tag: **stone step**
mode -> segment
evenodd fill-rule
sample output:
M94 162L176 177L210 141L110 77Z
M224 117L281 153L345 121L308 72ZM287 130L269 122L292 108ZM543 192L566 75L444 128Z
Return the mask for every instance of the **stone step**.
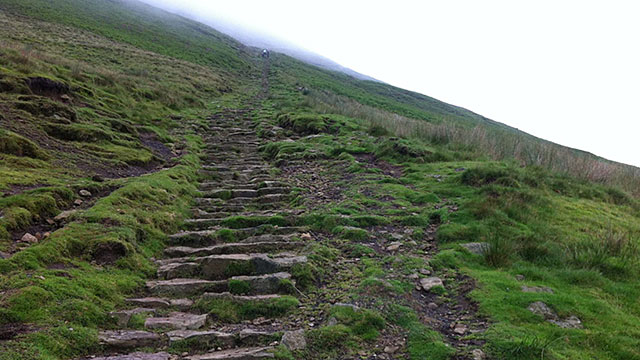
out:
M291 250L302 246L305 244L301 242L291 242L274 241L270 242L250 242L234 243L215 245L207 247L186 247L182 246L166 248L164 252L167 257L205 256L213 255L249 253Z
M258 190L252 189L240 189L234 188L236 189L214 189L202 192L201 195L202 198L218 198L226 200L227 199L243 197L246 198L254 198L258 196Z
M238 164L233 166L225 165L205 165L200 168L205 171L228 172L246 172L256 170L267 170L272 169L270 165L266 163L261 163L263 164L256 165L242 164Z
M297 220L292 216L285 218L273 214L265 216L255 215L242 216L240 215L234 215L220 218L212 217L201 217L184 220L185 228L194 230L207 229L218 226L223 226L232 229L236 227L252 225L253 226L272 225L276 224L281 225L294 224Z
M189 341L190 344L198 343L200 348L208 347L215 348L219 347L226 350L234 347L266 345L275 340L279 340L276 333L259 331L248 329L244 329L236 333L229 333L212 330L177 330L166 333L169 338L170 344L182 341Z
M255 302L259 302L272 300L281 298L282 296L278 294L255 295L251 296L245 295L234 295L228 292L224 292L220 293L206 293L202 294L201 299L206 300L218 299L223 300L228 300L239 303Z
M136 330L110 330L108 331L101 331L98 335L99 343L109 351L119 352L142 348L160 348L168 344L169 338L164 335L152 332Z
M241 240L261 235L290 235L307 231L307 227L292 227L263 225L263 226L235 229L228 229L224 233L225 237L229 235L238 240ZM202 244L213 245L219 243L222 239L220 229L203 230L199 231L183 231L169 236L167 243L174 245L183 245Z
M281 272L291 269L291 267L297 264L302 264L307 262L306 256L289 256L271 257L266 254L227 254L225 255L212 255L200 257L190 257L176 258L161 260L157 273L159 279L168 279L192 277L196 277L209 280L220 280L239 275L257 275Z
M180 312L173 312L164 317L153 317L145 319L144 327L148 329L163 329L186 330L195 330L205 326L207 319L207 315L205 314L200 315L196 314Z
M152 308L161 309L165 308L174 307L182 310L186 310L190 308L193 304L193 300L185 298L177 299L170 299L154 297L148 297L146 298L134 298L125 300L126 303L141 306L148 308Z
M143 314L148 313L153 314L157 313L155 308L136 308L132 309L113 311L108 314L117 321L117 325L122 328L127 327L132 316L139 314Z
M234 349L212 352L205 354L189 356L184 359L188 360L244 360L267 359L274 358L274 354L269 352L272 348L268 347L253 347L251 348L242 348Z
M301 210L277 210L271 209L251 211L243 211L243 208L239 208L233 211L226 211L208 212L200 209L196 209L193 211L194 215L193 214L194 218L201 219L218 219L230 217L234 216L253 217L281 216L289 216L301 213Z
M284 290L282 284L282 280L291 280L291 275L286 272L277 273L253 276L235 276L228 280L208 280L188 278L184 279L158 280L147 281L147 289L154 294L185 296L200 295L207 292L214 293L221 293L230 291L228 286L229 280L233 280L246 282L249 286L249 290L246 295L255 295L279 293Z
M138 352L133 353L118 355L104 356L85 358L85 360L168 360L172 359L170 354L166 352L150 353Z

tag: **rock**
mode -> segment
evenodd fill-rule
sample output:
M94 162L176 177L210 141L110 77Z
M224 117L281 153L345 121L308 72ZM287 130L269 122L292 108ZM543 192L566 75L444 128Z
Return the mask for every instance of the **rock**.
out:
M392 236L391 237L395 240L401 240L405 237L401 234L394 233L390 235Z
M76 206L79 206L83 204L83 200L80 199L76 199L73 204Z
M543 286L539 287L538 286L534 286L530 287L526 285L522 285L521 288L522 292L533 293L548 293L553 294L554 292L551 288Z
M515 279L518 281L524 281L525 277L524 275L519 274L515 276Z
M170 302L171 306L173 306L177 308L185 310L190 308L194 303L194 301L186 298L181 298L183 299L171 299Z
M199 315L187 313L174 312L165 317L154 317L146 319L144 326L149 329L167 328L179 330L187 330L185 329L193 330L198 329L205 325L207 318L207 314Z
M118 327L126 327L130 320L133 315L147 313L155 313L157 310L150 308L137 308L129 310L123 310L110 312L109 315L117 320Z
M306 341L305 334L303 329L292 331L286 331L283 336L281 342L286 347L290 350L294 351L295 350L301 350L306 348Z
M95 357L90 360L170 360L171 358L170 354L166 352L154 353L150 353L137 352L124 355L114 355L102 357Z
M65 102L69 102L71 101L71 97L69 95L65 94L64 94L60 96L60 99L64 101Z
M453 332L460 335L464 335L467 332L468 328L466 325L462 324L456 324L454 328Z
M76 210L68 210L62 212L55 217L54 216L54 221L59 222L64 222L66 221L73 215L78 211Z
M567 318L562 320L547 320L550 322L562 328L583 328L583 326L580 319L575 316L571 316Z
M558 317L556 313L546 304L545 303L540 301L537 301L532 303L528 306L528 310L532 312L537 315L539 315L543 317L548 320L551 319L557 319Z
M90 197L92 196L91 192L87 191L89 190L83 189L79 191L79 194L84 197Z
M303 240L311 240L312 238L311 234L309 233L304 233L300 235L300 238Z
M473 254L478 255L482 255L488 251L490 245L486 242L471 242L473 243L469 243L461 244L461 246Z
M398 346L385 346L384 350L384 353L391 354L396 352L399 348Z
M473 360L484 360L485 358L485 353L480 349L475 349L471 351L471 353Z
M327 322L327 326L334 326L338 324L338 322L336 318L334 317L330 317Z
M49 238L47 237L50 237L51 233L50 232L46 232L42 235L43 239Z
M427 306L429 309L434 310L438 308L438 305L436 303L432 302L430 302Z
M431 271L427 269L423 268L424 269L420 269L420 273L424 275L431 275Z
M403 245L399 242L394 242L387 246L386 249L388 251L392 251L390 252L396 251Z
M412 280L416 280L419 279L419 275L416 273L414 273L408 276L408 278Z
M0 251L0 259L8 259L10 256L10 254L3 252Z
M171 305L169 300L161 298L155 297L148 297L144 298L134 298L125 300L127 303L132 304L149 307L150 308L165 308Z
M423 290L428 291L437 286L443 286L443 281L438 277L427 277L429 278L424 278L420 280L420 284Z
M38 239L33 235L29 233L25 233L21 239L20 241L26 243L37 243L38 241Z
M345 303L337 303L332 306L341 307L351 307L354 311L358 311L360 309L357 305Z
M156 347L164 345L168 342L167 337L163 335L145 331L131 330L118 330L114 331L105 331L100 333L98 337L99 340L102 345L115 350L124 350L145 347Z

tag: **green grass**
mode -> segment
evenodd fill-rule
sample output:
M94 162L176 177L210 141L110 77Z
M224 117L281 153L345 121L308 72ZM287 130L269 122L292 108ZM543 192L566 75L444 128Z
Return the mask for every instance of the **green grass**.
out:
M200 309L223 321L239 322L259 317L278 317L293 311L308 298L319 301L323 318L335 318L335 325L321 324L306 333L308 349L293 353L278 348L276 357L313 359L372 356L385 335L407 339L400 352L409 359L448 359L461 354L443 336L420 321L421 311L415 300L415 276L422 278L427 270L446 279L445 286L433 292L436 301L445 306L455 305L460 290L456 276L471 276L478 286L469 295L478 304L478 314L489 319L487 332L471 335L485 342L483 350L494 358L540 359L640 359L639 253L640 213L637 170L537 139L467 111L412 92L315 68L276 53L271 57L270 94L253 114L263 137L275 126L295 141L269 138L261 153L276 164L300 160L319 167L312 174L343 192L318 204L306 200L316 194L301 186L290 206L311 211L295 220L282 216L228 218L213 239L228 242L240 240L236 227L305 225L315 234L305 249L311 264L292 268L293 281L283 280L280 291L303 296L250 304L225 300L199 302ZM138 290L155 271L150 259L162 251L166 235L176 231L196 195L198 156L206 116L218 108L241 108L261 87L251 78L259 73L259 62L239 44L207 27L135 2L9 0L0 4L0 26L14 31L0 33L0 250L11 249L10 237L70 207L79 190L115 190L75 216L75 222L0 264L0 324L30 324L37 331L0 343L0 359L72 359L98 352L97 330L115 326L106 313L121 306L125 296ZM173 167L150 174L96 182L90 176L105 169L132 169L162 162L143 142L143 133L183 155ZM527 311L528 304L542 300L562 317L574 315L581 319L585 329L562 329ZM48 78L61 92L53 95L27 85L34 78ZM489 251L473 256L459 245L469 242L487 242ZM237 295L252 294L248 282L231 280L228 291ZM521 293L521 285L551 287L555 293ZM328 305L326 300L358 302L361 308ZM181 343L169 350L179 354L195 344ZM398 253L385 250L391 241L403 242ZM230 269L230 274L250 272L241 266ZM437 251L423 245L437 243ZM311 91L295 91L299 85Z

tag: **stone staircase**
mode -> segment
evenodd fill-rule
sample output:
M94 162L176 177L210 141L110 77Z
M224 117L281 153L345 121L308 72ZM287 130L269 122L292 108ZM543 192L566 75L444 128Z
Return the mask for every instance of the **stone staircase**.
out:
M166 360L171 359L204 360L231 359L241 360L274 358L270 351L278 342L286 329L271 326L260 326L252 323L224 324L197 309L197 301L224 300L239 304L267 302L278 299L295 287L290 271L293 266L307 262L306 257L298 253L304 244L298 236L304 229L289 225L296 214L286 209L291 196L290 187L273 176L272 168L259 156L258 149L260 143L249 115L249 110L230 110L211 118L210 135L206 137L207 148L201 173L204 180L200 183L201 197L197 199L193 218L186 221L184 230L169 237L170 246L164 250L164 258L156 260L158 267L157 278L146 283L146 292L139 297L126 300L126 308L112 313L120 329L100 332L99 339L107 355L92 359L127 360ZM133 319L143 319L144 323L132 327ZM243 291L237 291L238 284L242 284Z

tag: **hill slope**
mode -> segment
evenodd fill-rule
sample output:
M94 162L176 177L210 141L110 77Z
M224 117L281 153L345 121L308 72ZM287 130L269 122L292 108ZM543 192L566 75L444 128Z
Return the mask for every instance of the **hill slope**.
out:
M1 1L0 7L0 91L0 359L70 359L142 351L158 359L212 357L300 359L366 358L409 359L594 359L640 359L639 253L640 211L637 170L543 141L471 112L416 93L323 70L274 52L270 59L205 26L133 1ZM125 342L113 334L133 336ZM171 333L173 327L192 332Z

